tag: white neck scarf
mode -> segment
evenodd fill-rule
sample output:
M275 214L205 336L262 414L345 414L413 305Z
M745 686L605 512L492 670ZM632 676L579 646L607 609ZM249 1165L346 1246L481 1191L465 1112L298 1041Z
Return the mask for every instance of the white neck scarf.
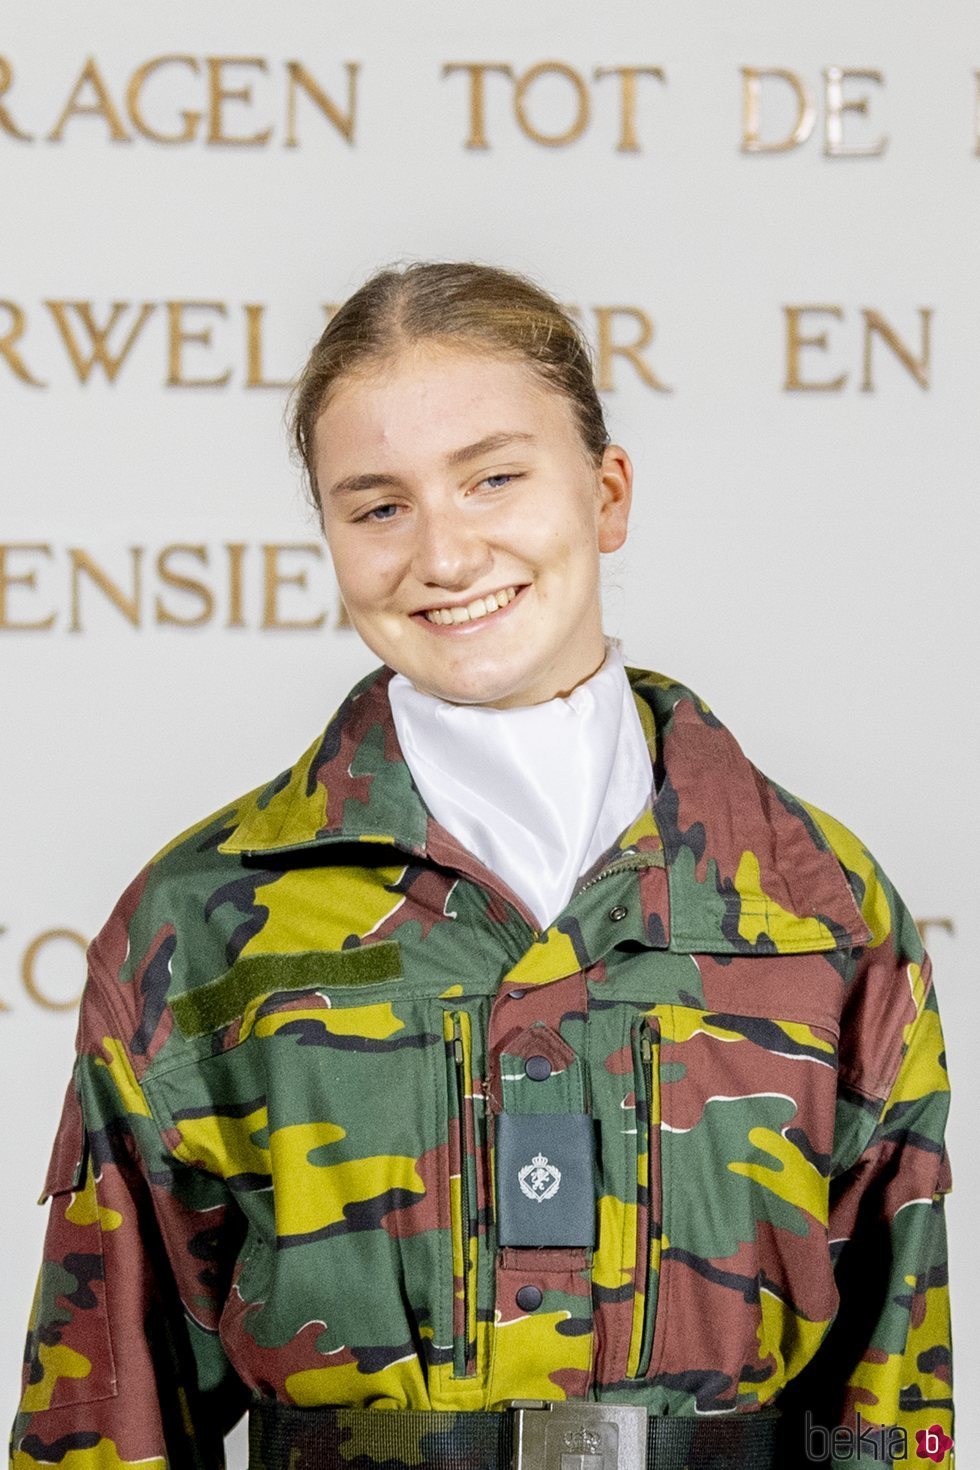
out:
M434 818L523 899L543 929L564 909L579 879L637 816L651 796L653 777L649 752L620 654L608 640L605 662L595 674L568 694L536 705L503 709L453 704L418 690L400 673L390 679L388 693L399 743L419 792Z

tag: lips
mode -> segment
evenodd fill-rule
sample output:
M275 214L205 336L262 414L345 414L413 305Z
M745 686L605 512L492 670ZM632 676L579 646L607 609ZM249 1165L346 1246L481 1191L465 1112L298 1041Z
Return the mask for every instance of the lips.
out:
M468 603L461 603L456 607L429 607L411 615L416 622L425 623L426 629L440 638L457 638L471 633L475 635L479 628L487 628L493 619L510 619L514 604L518 603L530 586L529 582L518 582L510 587L502 587L498 592L491 592Z
M486 596L475 599L467 605L429 609L423 615L431 623L445 626L461 624L481 620L491 616L509 605L516 598L518 589L513 586L508 586Z

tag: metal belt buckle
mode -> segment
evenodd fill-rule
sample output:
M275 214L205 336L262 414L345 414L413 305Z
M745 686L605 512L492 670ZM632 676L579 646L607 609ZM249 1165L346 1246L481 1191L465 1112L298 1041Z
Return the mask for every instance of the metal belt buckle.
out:
M515 1401L510 1405L515 1412L512 1470L646 1470L647 1410L643 1407L572 1401L549 1403L538 1401Z

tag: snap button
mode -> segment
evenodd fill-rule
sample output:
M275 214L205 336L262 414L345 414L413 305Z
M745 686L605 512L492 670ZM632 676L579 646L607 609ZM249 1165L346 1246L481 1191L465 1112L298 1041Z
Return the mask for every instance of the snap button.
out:
M617 905L610 909L608 916L611 921L615 922L619 922L626 918L629 911L625 906Z
M516 1302L522 1311L530 1312L535 1310L541 1305L543 1298L543 1292L536 1286L528 1284L521 1287L516 1294Z
M547 1057L536 1055L527 1059L525 1063L525 1074L532 1080L545 1080L551 1076L552 1066Z
M508 992L509 998L520 999L524 997L527 992L523 989L514 989Z

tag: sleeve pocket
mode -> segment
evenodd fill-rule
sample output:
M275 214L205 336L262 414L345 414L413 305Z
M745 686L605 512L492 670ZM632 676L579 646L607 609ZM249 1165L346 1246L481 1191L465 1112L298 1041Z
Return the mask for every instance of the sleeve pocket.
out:
M88 1159L88 1142L73 1076L68 1082L61 1115L42 1191L37 1202L42 1205L51 1195L80 1189L85 1181Z
M940 1163L935 1192L937 1194L951 1192L953 1185L951 1167L947 1151L944 1144Z
M43 1256L29 1327L24 1361L22 1409L32 1412L113 1397L117 1391L115 1364L110 1333L108 1292L103 1249L103 1229L116 1228L120 1217L100 1203L95 1172L90 1166L88 1141L80 1103L73 1078L68 1086L40 1202L50 1201Z

